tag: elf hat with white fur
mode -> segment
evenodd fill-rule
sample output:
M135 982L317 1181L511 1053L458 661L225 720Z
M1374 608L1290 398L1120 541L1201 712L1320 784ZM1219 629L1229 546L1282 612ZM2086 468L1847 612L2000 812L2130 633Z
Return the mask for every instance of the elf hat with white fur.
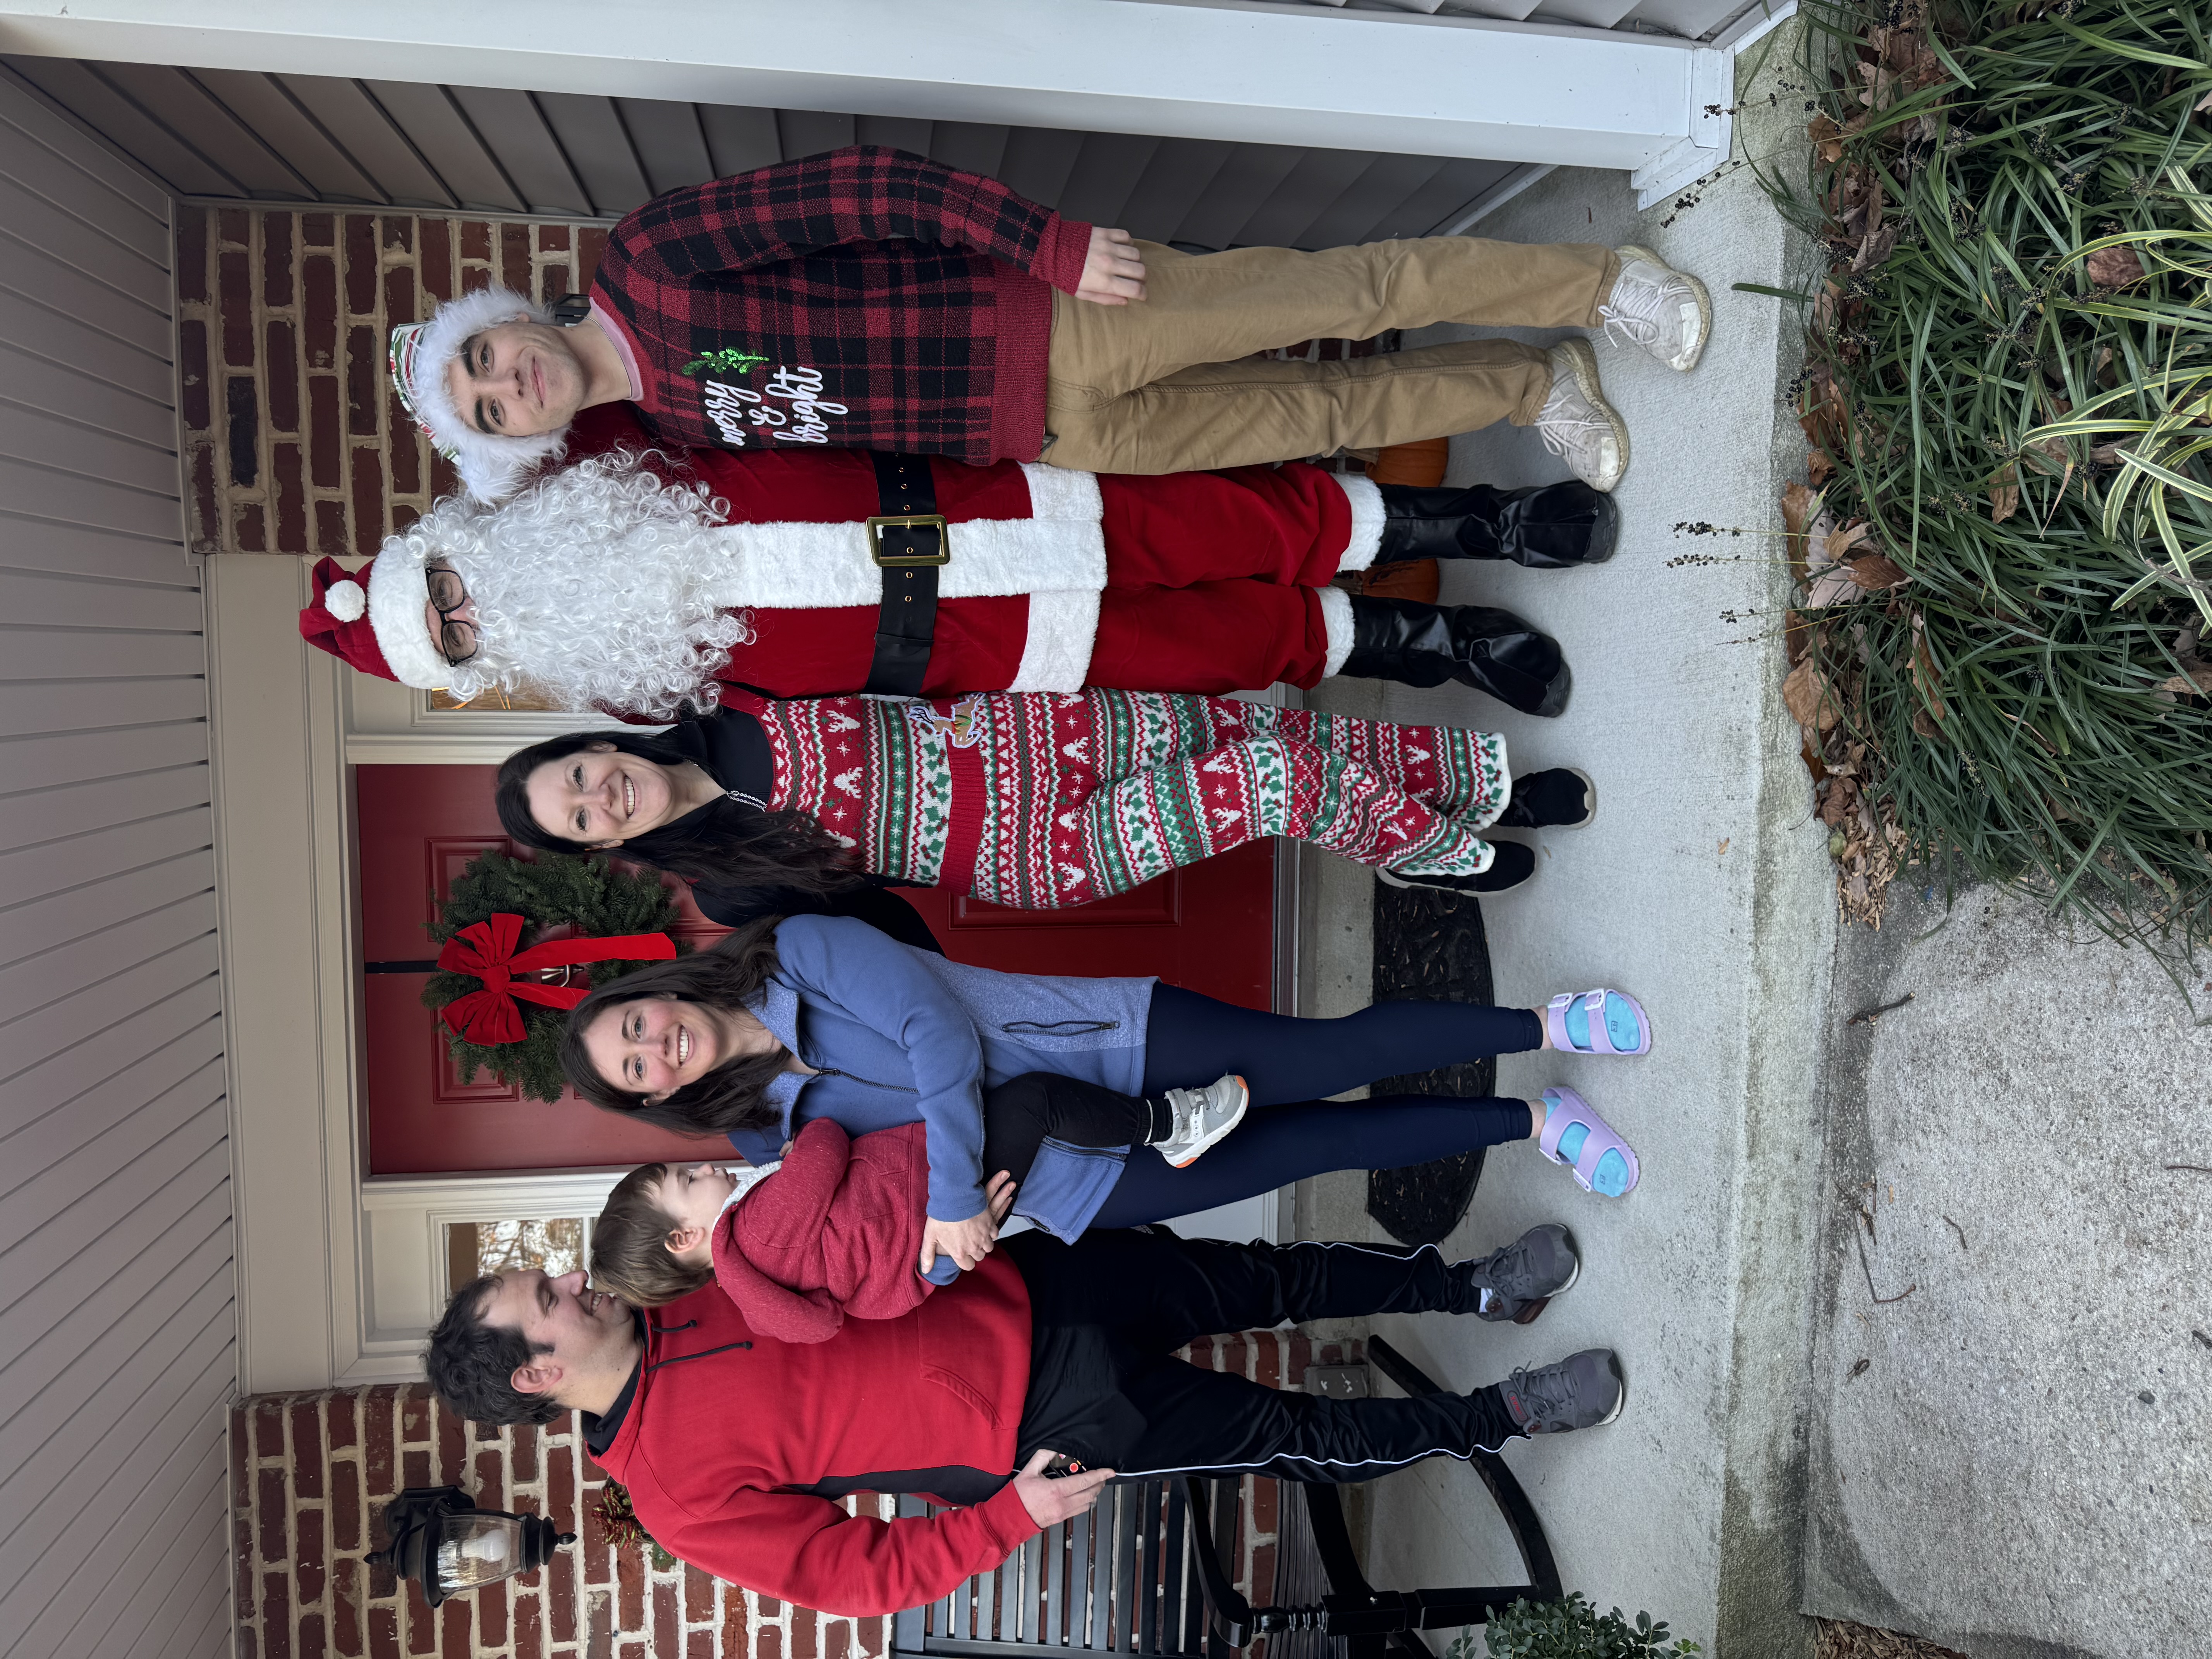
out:
M331 558L321 559L313 571L317 600L300 611L299 624L302 637L364 672L427 690L446 686L453 672L426 625L428 551L406 537L391 538L371 565L356 577Z
M534 467L564 453L567 429L522 438L483 434L467 422L453 403L447 378L448 368L471 335L501 323L521 320L553 325L552 313L509 289L494 287L461 295L440 306L428 320L392 328L387 364L401 404L441 453L453 462L466 490L481 501L495 504L514 491Z

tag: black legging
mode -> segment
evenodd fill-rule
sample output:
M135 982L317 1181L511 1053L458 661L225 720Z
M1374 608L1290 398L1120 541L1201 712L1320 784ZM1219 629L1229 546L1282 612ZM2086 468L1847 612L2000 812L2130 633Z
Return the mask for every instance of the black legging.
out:
M1522 1101L1394 1094L1348 1103L1314 1098L1390 1076L1541 1046L1542 1025L1532 1012L1439 1002L1384 1002L1336 1020L1302 1019L1252 1011L1162 983L1154 990L1142 1091L1155 1101L1170 1087L1200 1086L1231 1071L1245 1077L1254 1109L1234 1133L1187 1169L1176 1170L1148 1147L1134 1144L1124 1173L1091 1224L1120 1228L1209 1209L1335 1169L1396 1169L1528 1136L1529 1115ZM1044 1134L1090 1146L1141 1142L1163 1130L1147 1101L1064 1078L1030 1073L986 1096L985 1174L1008 1169L1020 1180Z
M1169 1133L1165 1104L1116 1091L1097 1084L1052 1073L1023 1073L984 1091L982 1097L985 1133L982 1167L987 1178L1002 1170L1012 1174L1017 1182L1025 1179L1042 1140L1048 1136L1072 1146L1088 1147L1140 1146Z

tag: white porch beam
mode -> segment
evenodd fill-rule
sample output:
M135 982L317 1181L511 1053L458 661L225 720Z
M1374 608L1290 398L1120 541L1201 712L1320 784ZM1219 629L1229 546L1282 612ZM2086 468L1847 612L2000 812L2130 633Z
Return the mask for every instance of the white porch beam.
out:
M0 52L1103 131L1636 170L1683 146L1725 153L1725 118L1707 114L1719 53L1673 39L1479 19L1258 4L1176 3L1175 0L376 0L376 4L285 0L0 0Z

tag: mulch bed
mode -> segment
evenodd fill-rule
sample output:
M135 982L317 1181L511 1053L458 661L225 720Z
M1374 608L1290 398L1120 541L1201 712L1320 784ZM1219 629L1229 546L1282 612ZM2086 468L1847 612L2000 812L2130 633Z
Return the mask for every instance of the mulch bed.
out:
M1967 1659L1957 1651L1911 1635L1874 1628L1846 1621L1818 1619L1819 1638L1816 1659Z

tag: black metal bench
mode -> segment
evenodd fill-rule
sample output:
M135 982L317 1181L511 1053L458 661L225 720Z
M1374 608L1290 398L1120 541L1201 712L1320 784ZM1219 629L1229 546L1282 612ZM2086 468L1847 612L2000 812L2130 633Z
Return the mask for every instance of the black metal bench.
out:
M1418 1632L1481 1624L1517 1599L1558 1600L1564 1592L1541 1524L1516 1478L1497 1454L1478 1451L1472 1460L1514 1539L1528 1577L1523 1584L1381 1591L1369 1584L1355 1556L1335 1486L1303 1484L1304 1510L1328 1589L1316 1601L1255 1607L1237 1589L1227 1560L1233 1553L1242 1480L1197 1479L1127 1483L1108 1489L1096 1510L1037 1534L997 1570L969 1578L951 1597L896 1616L892 1638L895 1659L1018 1659L1041 1648L1158 1656L1163 1659L1219 1659L1265 1634L1273 1642L1302 1632L1346 1643L1341 1659L1435 1659ZM1369 1339L1367 1360L1411 1396L1435 1394L1440 1387L1382 1338ZM921 1499L901 1498L901 1514L926 1513Z

